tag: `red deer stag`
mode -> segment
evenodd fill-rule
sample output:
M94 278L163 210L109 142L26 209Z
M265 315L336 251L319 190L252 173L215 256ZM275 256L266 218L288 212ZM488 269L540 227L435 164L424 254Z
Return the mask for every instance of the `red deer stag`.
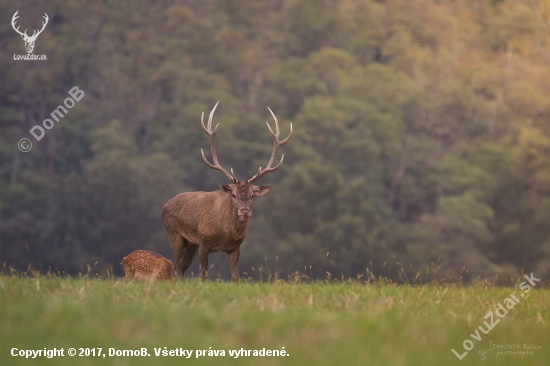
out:
M166 258L154 252L143 250L137 250L124 257L123 262L122 262L126 278L131 279L133 278L138 279L159 280L174 279L174 266L172 262Z
M278 149L288 141L292 135L292 123L290 127L290 134L285 140L279 141L279 127L277 119L272 111L268 108L275 122L275 134L267 121L266 123L273 140L273 148L271 157L266 167L261 169L251 178L242 182L237 179L231 168L231 174L219 165L216 152L215 137L219 124L212 131L212 118L219 102L214 107L210 114L207 126L204 125L204 111L201 117L201 126L209 137L213 164L208 161L201 148L202 157L205 163L211 168L219 171L232 182L228 185L222 185L219 190L208 192L201 191L182 193L174 197L164 205L162 213L163 220L168 236L176 267L176 275L181 278L194 259L197 249L199 250L199 268L201 279L207 279L208 254L212 252L224 252L228 253L228 258L232 281L239 281L238 265L240 250L240 246L246 235L252 212L252 204L254 196L262 196L269 192L270 186L257 186L252 183L267 173L272 172L279 168L283 161L284 155L276 166L272 167Z

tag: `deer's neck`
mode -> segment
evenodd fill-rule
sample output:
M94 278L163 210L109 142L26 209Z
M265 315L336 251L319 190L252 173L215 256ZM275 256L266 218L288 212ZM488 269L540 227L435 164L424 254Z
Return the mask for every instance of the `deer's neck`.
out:
M238 208L233 205L231 198L229 198L230 212L229 217L231 218L230 231L232 237L236 240L244 238L247 232L250 221L250 217L246 217L242 218L238 216Z
M244 238L247 232L250 221L250 217L248 217L241 221L240 222L237 218L237 224L233 227L235 228L234 233L234 237L237 239Z

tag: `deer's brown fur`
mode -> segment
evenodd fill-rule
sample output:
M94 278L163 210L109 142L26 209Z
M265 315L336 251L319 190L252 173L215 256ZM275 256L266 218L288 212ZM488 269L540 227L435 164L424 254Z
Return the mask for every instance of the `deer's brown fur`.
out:
M208 125L204 125L202 117L201 124L210 141L213 164L208 161L203 152L202 157L208 166L221 172L232 182L228 185L222 185L219 190L211 192L195 192L181 193L170 200L163 206L162 217L168 236L175 263L177 277L183 277L184 273L194 259L197 249L199 250L199 267L201 278L205 279L209 252L227 252L231 274L231 280L239 281L238 266L240 246L244 239L249 225L252 212L252 204L254 196L262 196L269 192L270 186L257 186L251 183L265 174L274 171L282 164L283 157L276 166L272 167L278 148L287 142L293 134L291 124L289 137L279 142L279 128L277 119L271 110L270 111L275 121L276 133L268 126L274 144L272 154L267 166L259 169L258 173L246 181L242 182L237 179L231 169L231 174L219 165L214 140L219 124L212 131L212 117L217 106L216 104L209 116Z
M145 250L137 250L123 258L123 266L126 278L133 279L161 280L174 279L174 266L172 262L159 254Z

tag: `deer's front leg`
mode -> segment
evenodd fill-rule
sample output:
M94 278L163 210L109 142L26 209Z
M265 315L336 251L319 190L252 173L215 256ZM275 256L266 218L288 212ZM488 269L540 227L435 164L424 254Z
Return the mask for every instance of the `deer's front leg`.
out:
M206 280L207 278L207 274L208 258L209 252L207 247L203 245L202 244L199 248L199 268L200 276L202 280Z
M229 252L228 253L228 257L229 265L231 273L231 281L235 282L239 282L238 263L239 262L240 248L237 249L233 251Z

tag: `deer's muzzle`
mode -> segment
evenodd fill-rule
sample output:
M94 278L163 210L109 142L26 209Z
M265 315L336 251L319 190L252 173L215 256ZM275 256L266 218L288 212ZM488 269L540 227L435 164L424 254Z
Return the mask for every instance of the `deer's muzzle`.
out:
M251 211L249 208L240 208L238 211L238 215L241 216L246 217L250 217L252 212Z

